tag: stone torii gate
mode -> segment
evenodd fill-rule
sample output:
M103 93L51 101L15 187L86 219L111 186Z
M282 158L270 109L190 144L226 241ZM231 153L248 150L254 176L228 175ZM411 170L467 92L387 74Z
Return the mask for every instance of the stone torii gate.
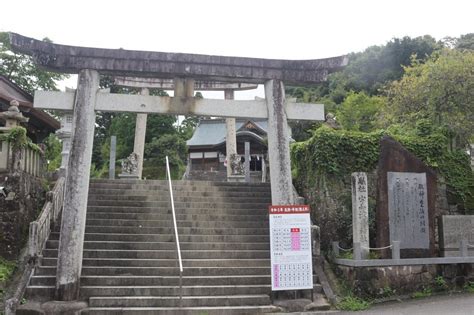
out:
M36 64L50 71L66 73L78 73L78 83L76 93L36 91L34 107L73 112L72 140L67 172L56 280L56 300L69 301L78 299L79 293L91 160L95 122L95 111L107 111L212 116L235 118L268 118L268 143L271 180L272 203L276 205L294 204L293 199L289 144L288 119L303 120L324 120L324 105L320 105L286 102L283 83L298 85L315 84L326 80L329 73L339 70L346 65L348 60L345 56L323 59L297 61L231 57L203 55L90 48L53 44L11 33L10 40L13 50L32 55ZM134 77L167 79L173 81L174 97L141 95L127 95L107 93L99 91L99 74ZM194 98L195 81L232 83L265 84L265 99L245 101L231 99L230 95L225 100L199 99Z

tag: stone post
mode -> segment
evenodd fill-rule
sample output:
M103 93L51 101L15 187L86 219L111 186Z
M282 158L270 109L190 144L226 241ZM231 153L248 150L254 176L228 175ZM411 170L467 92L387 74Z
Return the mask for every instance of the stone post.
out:
M138 160L137 171L138 179L142 178L144 155L145 141L147 122L147 114L137 113L136 120L135 134L134 143L134 147L133 151L138 155ZM149 90L146 88L141 88L141 95L149 95Z
M226 118L226 149L227 171L227 177L229 178L232 174L232 168L230 158L231 154L237 154L236 131L235 122L235 118ZM234 99L234 90L224 90L225 99L230 100Z
M362 250L361 243L357 242L354 242L353 245L353 258L354 260L358 260L367 259L362 256Z
M392 259L397 260L401 259L400 258L400 241L392 241Z
M62 143L61 160L61 164L59 173L61 177L66 177L66 176L71 144L71 139L73 116L71 112L64 112L61 118L61 128L55 132L57 136L61 141Z
M110 152L109 165L109 179L115 179L115 174L116 154L116 136L111 136Z
M250 177L250 142L245 142L245 163L244 167L245 171L245 182L250 183L251 178Z
M468 249L468 241L466 239L462 239L460 242L460 256L463 257L467 257L469 256Z
M337 241L332 241L332 249L333 253L336 258L338 257L340 253L339 248L339 242Z
M352 216L353 238L354 244L359 243L361 247L361 253L362 259L367 259L369 254L369 234L368 211L368 196L367 177L365 172L358 172L356 173L352 173Z
M72 130L72 143L69 157L67 174L65 186L64 208L62 217L57 266L55 299L62 301L71 301L79 299L80 280L82 265L83 244L85 229L89 184L90 171L95 123L95 111L96 95L99 85L99 72L87 69L79 71L78 84L74 105L73 125L78 127Z
M284 85L282 81L278 80L270 80L265 83L265 92L268 114L268 146L270 170L270 177L272 200L272 205L289 205L294 204L292 185L289 142L289 133L287 121L287 116L285 110L285 100Z

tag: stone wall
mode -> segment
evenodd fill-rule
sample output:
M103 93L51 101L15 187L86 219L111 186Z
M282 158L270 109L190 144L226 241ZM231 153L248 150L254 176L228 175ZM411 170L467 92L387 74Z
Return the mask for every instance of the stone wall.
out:
M388 294L402 295L411 293L425 289L430 289L434 291L441 288L440 283L435 280L438 276L442 276L447 286L451 287L455 285L461 287L470 281L474 281L474 264L452 264L448 265L423 265L401 266L379 267L350 267L337 265L335 268L336 273L348 282L348 284L352 289L354 294L361 297L382 297Z
M5 187L9 194L8 199L0 193L0 256L9 259L15 259L19 253L21 248L25 245L28 237L29 223L35 220L41 210L45 200L46 187L40 178L21 172L16 172L15 175L4 173L0 175L0 186Z

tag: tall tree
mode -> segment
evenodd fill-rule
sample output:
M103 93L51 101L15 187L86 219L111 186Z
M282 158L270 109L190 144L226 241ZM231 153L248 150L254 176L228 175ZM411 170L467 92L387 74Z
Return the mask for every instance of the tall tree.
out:
M6 32L0 32L0 74L13 82L32 95L35 90L57 90L57 82L62 80L68 77L68 75L46 71L36 66L33 61L32 57L26 55L13 52L9 41L9 34ZM51 42L48 38L44 38L42 41Z
M436 125L443 128L446 134L451 140L451 147L456 148L464 147L470 138L474 136L474 51L465 50L463 51L446 49L434 55L427 62L423 63L416 59L412 59L412 65L405 68L405 74L401 79L392 83L388 90L389 104L386 115L389 123L404 123L414 127L419 119L427 119Z

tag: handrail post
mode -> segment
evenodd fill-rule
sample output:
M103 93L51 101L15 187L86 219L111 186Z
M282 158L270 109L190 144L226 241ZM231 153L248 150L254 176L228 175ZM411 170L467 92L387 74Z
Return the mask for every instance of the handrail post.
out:
M180 291L179 302L179 306L182 307L182 276L183 270L181 254L177 224L175 210L173 193L172 186L170 170L169 165L169 160L167 155L166 157L166 167L168 180L169 184L169 188L171 201L173 220L175 235L178 257L180 275L179 282Z

